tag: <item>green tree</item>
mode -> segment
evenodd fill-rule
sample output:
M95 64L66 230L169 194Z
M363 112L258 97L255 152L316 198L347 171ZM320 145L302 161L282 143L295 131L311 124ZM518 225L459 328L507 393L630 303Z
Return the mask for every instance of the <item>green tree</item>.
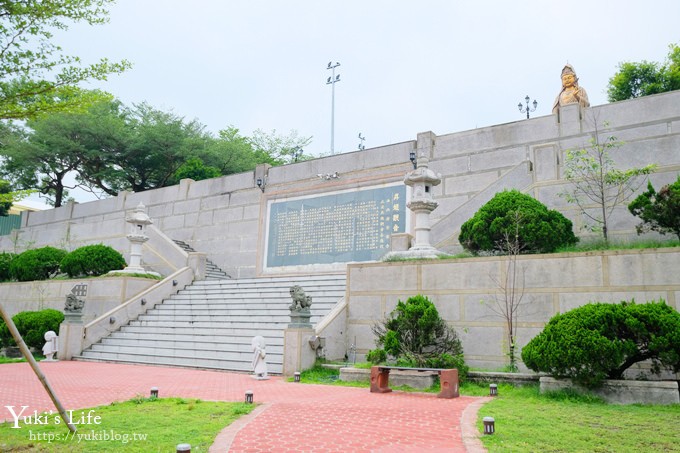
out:
M656 231L662 234L671 233L676 235L680 240L680 175L675 183L663 186L657 193L651 183L652 182L648 182L648 190L640 195L628 205L629 211L634 215L641 218L642 223L636 227L638 234L641 234L647 231Z
M5 180L0 180L0 216L7 216L12 205L11 192L11 186L9 182Z
M67 183L67 175L77 169L81 159L81 144L76 140L78 131L73 129L65 117L74 114L60 113L60 114L41 117L27 122L27 126L31 130L24 133L24 139L15 141L1 149L5 160L3 167L3 173L7 176L11 176L16 186L26 189L35 188L44 195L57 207L61 206L68 194L68 190L76 187Z
M50 112L57 112L81 107L97 100L97 93L79 90L76 85L89 79L104 80L111 74L119 73L130 67L130 63L126 61L114 63L104 59L94 64L82 65L79 57L64 55L61 48L54 41L53 31L58 30L67 30L70 24L83 22L93 25L105 23L108 19L107 6L115 0L0 0L0 119L26 119Z
M312 137L301 137L296 130L292 130L288 135L278 135L274 129L270 134L258 129L253 132L250 141L255 151L257 157L258 163L268 163L272 165L280 165L292 163L302 160L307 160L312 157L304 154L303 149L312 142Z
M671 43L666 61L662 64L655 62L642 61L638 63L630 62L623 62L619 64L618 71L609 81L607 90L609 102L614 102L680 89L680 46Z
M188 178L197 181L221 176L220 170L216 167L209 166L205 165L201 159L197 157L193 157L188 159L185 163L180 166L171 179L175 183L179 183L180 180Z
M126 150L118 156L108 156L117 158L109 163L119 165L126 185L117 189L131 190L137 192L169 185L174 174L190 157L198 156L206 148L208 136L204 131L204 126L196 120L186 122L184 118L174 114L156 109L145 103L136 105L132 112L131 125L132 131L131 138Z
M440 316L434 304L426 296L419 295L408 298L405 302L398 301L397 306L388 319L373 326L373 331L376 336L376 344L383 349L386 354L395 358L400 362L408 366L445 368L452 367L458 368L460 373L464 376L467 370L464 362L462 345L455 331ZM372 351L371 357L385 357L384 353Z
M545 205L532 197L515 190L498 192L493 198L479 209L472 218L468 220L462 225L459 240L462 246L473 253L485 252L498 253L504 253L509 237L517 241L517 250L526 253L547 253L554 252L558 247L576 243L577 239L572 230L572 223L557 211L548 209ZM518 218L521 219L518 226Z
M202 159L206 165L217 167L222 175L226 175L253 170L257 164L265 162L269 158L259 159L249 139L241 135L238 129L233 126L230 126L225 129L219 131L217 137L210 140L209 144Z
M658 374L663 367L676 372L680 371L680 313L662 301L643 304L623 301L619 304L591 303L551 318L541 333L532 339L522 350L522 360L533 371L548 373L557 378L567 377L587 386L597 386L605 379L621 379L625 370L639 362L650 360L652 365L651 373Z
M624 170L617 169L609 152L617 150L623 145L614 137L609 135L604 142L600 142L598 129L595 128L594 138L590 139L590 146L579 149L567 150L564 166L565 179L571 183L573 189L560 193L569 203L576 204L585 218L591 222L585 226L590 230L601 232L605 241L608 241L610 218L615 208L628 200L645 181L639 176L647 175L654 171L656 167L653 163L643 167L635 167Z

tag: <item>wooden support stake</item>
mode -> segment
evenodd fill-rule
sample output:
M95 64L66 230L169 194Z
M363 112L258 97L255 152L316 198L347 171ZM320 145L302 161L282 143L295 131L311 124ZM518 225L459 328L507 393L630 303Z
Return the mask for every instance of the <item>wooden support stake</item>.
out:
M12 336L19 347L23 356L29 363L31 367L41 382L67 426L71 432L75 433L77 430L75 426L71 423L71 418L67 416L67 413L48 382L46 377L41 370L38 365L17 329L11 317L7 315L1 303L0 305L0 315L4 320Z

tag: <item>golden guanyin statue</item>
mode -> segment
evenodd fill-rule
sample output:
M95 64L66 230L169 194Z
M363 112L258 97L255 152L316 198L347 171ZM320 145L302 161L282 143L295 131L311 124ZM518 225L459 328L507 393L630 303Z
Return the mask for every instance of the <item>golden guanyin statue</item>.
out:
M586 91L578 85L578 78L572 66L568 64L563 68L561 77L562 81L562 89L555 100L552 111L553 113L557 113L560 107L563 105L578 103L582 107L589 107L590 105Z

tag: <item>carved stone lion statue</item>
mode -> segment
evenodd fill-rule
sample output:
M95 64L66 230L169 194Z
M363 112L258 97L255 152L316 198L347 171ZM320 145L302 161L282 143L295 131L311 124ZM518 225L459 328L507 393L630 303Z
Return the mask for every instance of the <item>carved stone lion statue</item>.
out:
M293 302L289 307L291 311L300 311L304 309L309 309L312 303L312 299L311 296L306 295L302 287L295 285L290 288L290 294Z
M78 298L73 294L68 294L66 297L66 301L64 311L67 312L81 312L84 306L84 301Z

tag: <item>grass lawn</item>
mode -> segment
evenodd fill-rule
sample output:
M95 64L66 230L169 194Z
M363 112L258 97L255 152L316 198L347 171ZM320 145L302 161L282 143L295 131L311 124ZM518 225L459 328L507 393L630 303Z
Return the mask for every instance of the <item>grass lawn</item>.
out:
M515 387L508 384L498 384L499 396L483 406L478 413L478 430L483 433L483 417L490 416L495 419L495 434L482 436L482 442L489 452L608 452L615 453L638 452L680 452L680 405L663 406L659 405L608 405L598 398L575 395L568 392L558 392L548 395L540 395L538 386ZM369 387L367 382L343 382L338 380L338 371L319 367L301 373L301 382L308 383ZM472 396L489 396L488 384L463 383L460 387L461 394ZM409 391L423 391L401 387L394 390ZM438 385L426 392L439 392Z
M127 451L132 452L175 452L177 444L186 443L191 444L192 452L207 452L219 432L239 417L250 412L256 406L243 403L213 402L172 398L145 398L139 397L128 401L90 409L74 410L72 416L78 425L74 436L63 423L56 424L58 413L47 414L47 424L25 424L20 416L19 429L12 428L14 422L0 424L0 452L10 451L33 452L40 451L101 452Z
M638 452L680 452L680 432L677 428L680 423L680 405L663 406L659 405L615 405L607 404L596 398L591 398L560 392L549 395L539 395L538 386L516 387L499 384L499 396L482 407L478 414L478 429L483 432L482 417L489 416L495 418L495 434L482 436L482 442L489 452ZM463 394L488 395L488 387L469 384L460 387Z

